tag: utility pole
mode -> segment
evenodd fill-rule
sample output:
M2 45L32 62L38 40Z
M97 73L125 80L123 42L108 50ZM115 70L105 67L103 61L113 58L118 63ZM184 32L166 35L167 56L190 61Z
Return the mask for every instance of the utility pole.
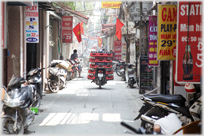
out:
M126 62L129 63L130 62L130 58L129 60L130 57L129 52L129 42L130 44L129 40L128 36L129 38L128 31L128 21L126 21L127 30L127 34L125 38L125 41L127 45L126 48Z

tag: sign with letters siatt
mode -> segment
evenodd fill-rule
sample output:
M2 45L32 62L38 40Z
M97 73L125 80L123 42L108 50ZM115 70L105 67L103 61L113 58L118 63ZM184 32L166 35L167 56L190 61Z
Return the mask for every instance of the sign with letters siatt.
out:
M38 2L33 2L33 6L26 6L26 15L25 22L26 20L25 25L26 23L25 32L26 42L29 43L39 43L39 37L38 22Z
M202 2L193 1L189 2L187 2L181 1L183 2L179 2L178 8L178 12L177 25L178 26L177 33L177 47L176 56L177 54L176 61L176 82L179 83L189 83L200 84L202 74L203 64L203 57L202 53L203 49L202 24L202 19L203 9Z

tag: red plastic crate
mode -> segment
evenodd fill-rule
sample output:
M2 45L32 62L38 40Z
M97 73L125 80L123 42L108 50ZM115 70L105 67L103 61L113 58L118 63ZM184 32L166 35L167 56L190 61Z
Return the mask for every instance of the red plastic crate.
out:
M113 80L114 78L114 76L108 76L107 75L106 80Z
M106 74L113 74L113 70L109 71L106 71Z
M104 62L109 63L113 62L112 61L112 59L110 60L104 60Z
M97 68L98 66L99 65L90 64L89 67L92 68Z
M107 65L105 66L103 67L105 68L112 68L112 65Z
M93 70L88 70L88 73L95 74L97 72Z
M113 54L109 53L107 53L106 56L109 57L113 57Z
M99 56L104 57L106 56L106 53L90 53L90 56L95 56L93 57L97 56L101 57Z
M107 60L101 59L90 59L90 62L103 62Z
M95 76L88 75L87 78L90 79L94 80L95 78Z

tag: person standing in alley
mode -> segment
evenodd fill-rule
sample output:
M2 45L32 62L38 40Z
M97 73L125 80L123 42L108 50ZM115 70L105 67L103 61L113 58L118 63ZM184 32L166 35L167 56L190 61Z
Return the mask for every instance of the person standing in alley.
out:
M73 60L77 59L78 60L78 56L76 48L75 50L74 48L73 53L71 56L71 60ZM82 69L80 65L78 65L79 78L83 78L81 75L81 71ZM80 61L78 61L78 62L79 62Z

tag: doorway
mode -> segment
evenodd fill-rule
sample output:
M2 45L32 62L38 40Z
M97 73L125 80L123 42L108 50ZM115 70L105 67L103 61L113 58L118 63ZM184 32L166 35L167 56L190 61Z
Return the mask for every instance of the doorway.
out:
M37 43L27 43L27 71L28 73L31 69L36 68L37 56Z

